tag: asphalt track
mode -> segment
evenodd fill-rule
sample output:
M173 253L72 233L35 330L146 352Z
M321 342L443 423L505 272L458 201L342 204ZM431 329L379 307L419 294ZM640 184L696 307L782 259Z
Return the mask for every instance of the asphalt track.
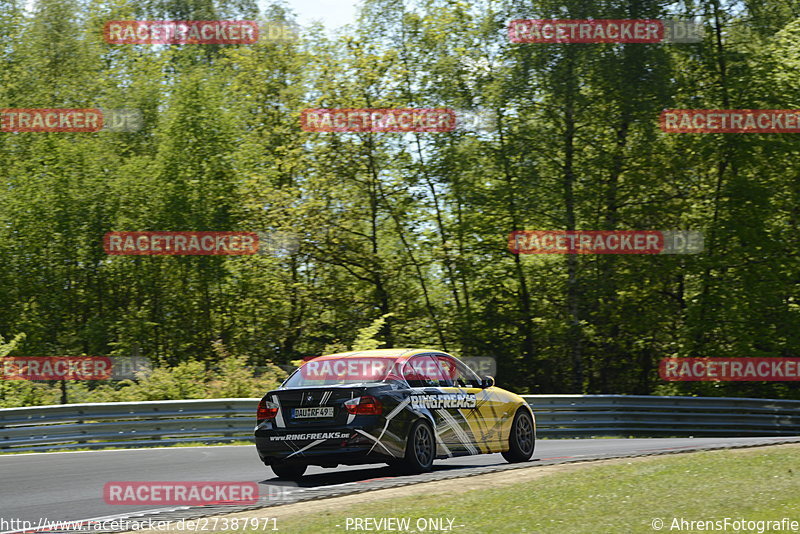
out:
M311 467L300 484L279 481L258 459L254 446L215 446L6 455L0 455L0 520L32 521L35 526L44 518L48 521L85 520L110 517L150 516L173 517L176 512L190 513L184 517L197 517L231 510L229 505L221 508L132 505L107 505L103 499L103 485L111 481L253 481L258 482L264 506L310 499L439 479L466 476L510 468L499 453L436 461L433 473L413 476L399 476L386 466L343 466L333 469ZM736 447L800 440L800 438L720 438L591 439L537 440L533 461L514 466L544 465L600 458L660 454L696 449ZM14 532L7 522L0 532Z

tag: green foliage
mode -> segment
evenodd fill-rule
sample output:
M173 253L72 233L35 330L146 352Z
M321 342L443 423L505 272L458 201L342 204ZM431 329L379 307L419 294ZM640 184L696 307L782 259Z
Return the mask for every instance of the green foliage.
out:
M70 403L95 402L123 402L215 398L255 398L278 386L286 377L286 372L268 361L257 370L247 363L248 357L232 355L220 341L215 341L213 349L219 358L209 370L202 361L192 360L172 365L157 366L150 373L139 372L134 380L122 380L114 383L90 384L78 381L68 382L67 396ZM60 388L43 383L26 381L0 381L0 390L4 395L0 400L0 407L13 407L57 404L61 395Z
M395 314L391 313L387 313L376 319L367 327L358 330L358 334L352 345L351 350L355 351L368 350L373 350L382 346L386 342L376 339L376 337L385 324L387 319Z
M0 382L0 408L49 405L58 404L61 398L61 392L57 387L53 387L46 384L21 380L4 380Z
M530 393L669 393L798 398L799 392L782 383L662 383L657 373L659 359L671 356L796 356L800 347L797 252L800 248L800 171L788 164L800 155L797 134L665 135L657 125L663 108L797 108L800 27L786 1L748 3L701 0L692 4L613 0L592 6L581 0L475 2L364 0L357 24L331 38L319 27L304 28L300 41L260 41L254 45L120 46L103 43L100 30L107 19L254 18L255 2L191 0L170 6L121 0L112 4L43 0L29 13L20 2L0 0L0 108L65 107L137 108L144 114L140 132L0 134L0 334L27 333L23 344L0 342L5 351L23 355L145 355L160 364L151 376L115 385L69 384L69 401L255 395L280 380L275 366L319 354L378 347L429 347L497 359L499 384ZM503 28L515 18L685 18L700 13L706 40L697 44L522 45L510 43ZM689 256L514 256L505 244L511 230L691 229L705 232L706 252ZM299 111L311 107L448 107L493 115L495 128L436 134L319 134L300 130ZM258 255L221 257L107 256L100 245L105 232L139 230L259 231L264 245ZM2 403L58 402L59 389L38 383L0 383ZM288 10L276 3L264 15L275 22L292 22Z
M286 377L286 373L268 360L257 375L252 368L247 366L247 356L235 356L229 353L221 341L217 340L213 344L214 350L218 357L216 368L212 373L206 385L206 398L248 398L261 397L268 391L277 387Z
M198 361L186 361L170 367L156 367L149 375L135 383L123 384L122 388L116 393L120 396L113 400L123 401L144 400L169 400L205 398L205 385L207 381L208 374L203 363Z
M0 380L0 407L32 406L56 404L60 398L60 391L44 384L20 380ZM2 364L2 359L18 348L26 336L21 332L8 341L0 334L0 364Z
M8 355L13 351L16 350L21 343L25 338L25 333L20 333L13 338L6 342L5 338L0 334L0 359Z

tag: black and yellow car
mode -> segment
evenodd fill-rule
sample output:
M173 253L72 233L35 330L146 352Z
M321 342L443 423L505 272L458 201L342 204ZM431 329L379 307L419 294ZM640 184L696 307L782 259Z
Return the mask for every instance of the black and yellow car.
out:
M268 392L259 402L255 438L259 457L281 478L301 478L308 465L332 467L342 464L388 463L408 473L418 473L430 470L434 459L500 452L509 463L527 461L533 454L535 443L535 418L530 406L520 396L495 386L492 377L479 378L463 361L440 351L424 349L382 349L320 356L305 362L278 389Z

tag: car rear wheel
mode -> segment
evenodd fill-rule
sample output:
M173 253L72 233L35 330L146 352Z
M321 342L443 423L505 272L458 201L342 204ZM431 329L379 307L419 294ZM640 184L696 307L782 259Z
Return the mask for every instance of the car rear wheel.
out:
M402 471L408 474L416 474L426 472L431 470L435 454L435 440L431 426L426 420L419 420L413 424L407 440L406 451L403 461L398 464Z
M517 411L513 422L509 439L509 450L502 453L503 457L510 463L523 462L529 460L533 453L535 445L535 436L533 422L532 418L529 412L523 408Z
M271 468L278 478L288 480L294 480L302 477L306 470L307 466L303 464L296 464L280 463L271 465Z

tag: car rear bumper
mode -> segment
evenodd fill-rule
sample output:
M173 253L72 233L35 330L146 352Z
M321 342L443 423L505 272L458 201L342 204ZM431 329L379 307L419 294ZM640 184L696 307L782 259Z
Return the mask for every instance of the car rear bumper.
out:
M275 463L294 462L326 466L340 464L355 465L365 463L382 463L398 458L395 451L386 450L372 439L368 438L362 428L329 428L303 431L280 429L259 429L255 431L255 443L260 458L267 466Z

